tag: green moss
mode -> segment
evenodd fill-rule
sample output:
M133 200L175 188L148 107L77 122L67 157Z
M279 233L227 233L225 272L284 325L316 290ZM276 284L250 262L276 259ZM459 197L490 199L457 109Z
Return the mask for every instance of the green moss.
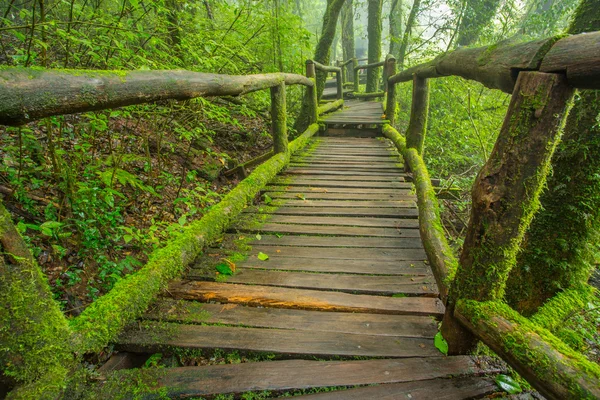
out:
M523 317L503 302L479 302L471 300L460 300L457 305L456 310L474 325L484 326L486 331L492 332L490 342L486 344L509 355L520 365L527 366L539 379L566 387L574 398L582 399L595 398L582 384L583 383L589 388L594 388L600 380L600 366L586 359L583 355L572 349L546 329ZM533 346L535 338L532 334L538 336L545 343L560 355L550 357L550 352L544 349ZM510 321L511 327L503 326L506 331L501 333L495 329L496 322L502 319ZM575 374L564 372L573 369Z

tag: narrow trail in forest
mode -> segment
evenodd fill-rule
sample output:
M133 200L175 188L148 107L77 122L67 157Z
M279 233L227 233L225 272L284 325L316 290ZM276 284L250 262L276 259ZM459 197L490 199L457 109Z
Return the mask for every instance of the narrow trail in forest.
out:
M168 350L202 351L203 355L218 351L237 351L243 354L268 354L272 361L222 365L194 366L167 369L159 381L170 393L185 396L210 396L215 394L265 390L274 392L329 387L349 387L386 384L310 395L315 398L377 398L410 394L412 399L437 397L456 399L482 396L497 390L492 380L481 375L497 370L483 360L468 356L446 357L433 344L444 309L419 236L417 207L410 176L404 173L399 154L387 139L369 137L325 136L317 138L308 151L292 158L289 167L265 188L261 204L248 208L239 222L229 230L218 248L207 249L183 280L172 282L168 290L170 297L160 299L140 323L123 334L116 345L119 350L136 353L150 353ZM236 257L242 241L245 260L237 263L236 273L221 282L207 281L208 274L221 259ZM361 108L372 110L364 124L381 117L381 103L365 103ZM356 114L353 122L346 108L344 122L356 127L366 113ZM333 113L329 118L334 132L344 131ZM376 127L362 133L377 135Z

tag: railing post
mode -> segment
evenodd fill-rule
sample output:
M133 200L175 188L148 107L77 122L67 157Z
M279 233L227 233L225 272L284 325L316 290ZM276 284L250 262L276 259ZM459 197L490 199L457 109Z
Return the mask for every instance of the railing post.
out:
M422 157L423 154L424 141L427 127L427 120L429 104L429 86L427 78L420 78L415 74L413 77L413 88L410 121L406 136L407 148L415 148Z
M343 65L343 61L337 61L337 65L341 70L341 74L342 88L347 79L346 75L345 66Z
M396 60L393 55L389 54L386 58L386 62L384 66L384 90L387 94L386 97L386 106L385 111L386 119L390 121L390 125L393 125L395 121L396 99L395 90L395 83L389 83L389 78L396 74Z
M271 108L272 130L274 153L283 153L288 151L288 141L286 117L287 117L286 104L286 91L285 82L282 82L277 85L270 88L271 100Z
M337 92L337 96L336 96L338 100L343 98L343 80L341 75L342 75L341 71L334 73L336 74Z
M317 110L318 106L316 74L315 66L312 60L306 60L306 77L312 81L314 85L311 87L307 87L309 111L309 124L313 124L317 122L318 116Z
M357 93L359 92L359 70L357 69L359 65L358 64L358 60L355 56L352 60L353 71L354 77L354 92Z
M567 83L565 75L524 71L519 74L504 122L493 150L488 160L479 173L473 186L471 215L457 271L450 292L441 330L450 347L450 354L464 354L472 350L476 342L472 334L456 321L453 313L458 300L494 301L502 299L507 278L514 265L523 237L535 212L539 206L538 197L544 185L552 156L570 106L573 90Z

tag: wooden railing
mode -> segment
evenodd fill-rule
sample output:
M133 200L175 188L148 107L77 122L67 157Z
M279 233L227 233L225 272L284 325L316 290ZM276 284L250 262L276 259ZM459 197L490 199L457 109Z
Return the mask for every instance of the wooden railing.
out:
M311 69L310 75L312 73L312 69L320 71L326 73L334 73L336 77L336 91L337 89L336 97L338 100L343 99L343 91L342 70L341 68L332 66L327 66L313 60L306 60L307 68L307 76L309 76L309 69ZM313 67L309 67L310 64Z
M390 125L383 127L383 133L395 143L413 174L417 188L420 230L427 256L447 308L441 328L453 354L469 353L478 338L495 351L548 399L585 398L600 398L600 368L566 345L544 328L521 316L502 301L503 291L526 227L537 207L538 195L544 183L553 151L559 137L575 88L600 89L600 31L567 37L557 37L517 44L504 42L492 46L476 48L463 48L441 55L433 60L387 76L386 117L393 122L395 110L395 85L401 82L413 81L412 104L409 125L405 138ZM472 193L472 212L459 264L454 257L443 232L436 200L422 156L427 121L429 78L456 76L477 81L488 87L512 93L512 99L494 149L475 181Z

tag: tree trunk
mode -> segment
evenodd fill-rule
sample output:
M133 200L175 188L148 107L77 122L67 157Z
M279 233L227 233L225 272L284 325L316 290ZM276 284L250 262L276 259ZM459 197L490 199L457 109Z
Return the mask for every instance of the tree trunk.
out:
M390 40L389 53L399 59L400 51L400 37L402 30L403 8L403 0L393 0L390 7L389 24L389 32Z
M485 27L490 25L493 18L500 3L498 0L471 0L467 2L467 6L463 15L459 29L458 42L458 46L468 46L475 43L479 38Z
M368 0L368 25L367 29L368 33L368 63L371 64L381 61L381 48L382 26L381 16L383 0ZM369 93L377 91L380 74L379 68L371 68L367 70L367 75L366 92Z
M342 41L343 61L346 61L355 57L354 28L354 17L353 0L346 0L342 8L341 12L342 34L341 32ZM348 79L353 76L353 67L351 62L345 67L347 80Z
M326 10L323 19L323 25L321 35L316 47L315 54L313 60L325 65L329 64L330 49L335 35L338 18L345 0L328 0ZM303 132L309 125L309 100L307 92L305 93L300 113L295 122L294 128L299 132ZM319 99L321 98L327 74L317 70L316 78L317 94Z
M506 297L510 305L525 315L533 314L544 302L562 290L576 287L588 280L599 254L600 232L600 128L598 122L600 115L600 90L582 90L576 98L574 105L567 119L563 138L552 160L553 174L549 177L546 191L540 196L541 210L535 217L526 235L523 248L517 259L517 267L512 271L509 279ZM576 11L568 33L572 34L600 30L600 0L583 0Z
M409 41L413 27L416 21L416 17L419 11L420 7L421 0L414 0L406 25L401 44L400 43L399 53L397 57L397 62L398 68L401 72L404 68L405 57L408 46Z
M483 301L498 300L502 298L508 274L514 265L523 236L538 206L538 196L545 182L552 154L560 135L573 91L563 75L534 72L521 72L501 130L491 155L477 177L472 189L472 210L458 269L451 290L442 329L452 353L464 353L472 350L475 344L474 338L453 319L454 303L461 299Z

